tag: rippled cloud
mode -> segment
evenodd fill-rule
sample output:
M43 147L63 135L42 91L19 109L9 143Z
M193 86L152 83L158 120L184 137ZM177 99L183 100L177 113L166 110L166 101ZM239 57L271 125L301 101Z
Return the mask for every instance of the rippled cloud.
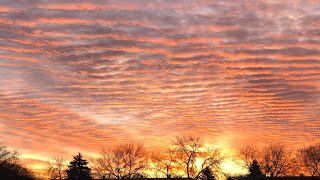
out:
M110 146L117 142L132 140L140 141L151 147L160 146L164 143L170 143L170 138L182 134L204 135L208 142L235 148L245 144L260 142L265 143L277 140L292 145L299 145L318 140L320 136L320 41L320 0L295 0L291 2L277 1L179 1L171 0L147 1L143 0L111 1L45 1L35 0L27 2L4 0L0 3L0 128L1 142L34 154L48 152L81 150L96 152L103 146Z

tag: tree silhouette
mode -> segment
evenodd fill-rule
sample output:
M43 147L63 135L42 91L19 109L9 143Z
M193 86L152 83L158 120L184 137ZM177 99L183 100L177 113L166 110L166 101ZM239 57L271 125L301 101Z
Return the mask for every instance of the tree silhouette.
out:
M306 172L307 172L312 176L316 175L316 174L320 175L320 143L318 144L309 146L298 150L297 157L298 161L302 164L302 166Z
M221 156L221 153L219 149L211 149L207 147L203 147L200 153L199 152L196 158L196 162L197 160L198 162L195 167L197 174L195 174L194 179L200 179L201 175L206 171L210 170L213 173L218 173L222 171L220 166L224 158L224 157Z
M239 157L244 161L244 168L245 166L248 170L251 167L253 162L258 160L260 157L261 156L260 151L258 148L251 146L247 146L245 147L240 149Z
M207 167L202 171L200 178L199 176L199 179L204 180L215 180L214 174L213 173L211 169Z
M284 145L277 144L273 144L266 147L262 150L261 155L260 164L265 174L272 177L277 177L283 175L284 175L292 168L291 165L291 154L286 148Z
M50 177L50 179L57 179L61 180L65 178L66 174L66 171L67 165L65 164L66 160L64 156L65 155L55 155L48 161L47 168L47 172Z
M21 165L18 156L18 152L9 150L6 146L1 146L0 144L0 179L9 180L34 180L36 179L33 174L30 170L26 168Z
M102 166L101 167L100 161L99 163L100 158L96 159L90 159L91 163L90 162L90 166L92 170L91 176L92 175L94 177L102 179L106 179L106 178L110 179L111 177L109 172Z
M153 168L155 171L160 173L164 174L167 178L168 179L174 176L176 176L175 171L176 171L178 167L177 160L177 153L175 150L171 149L167 149L165 153L159 154L160 153L154 154L151 157Z
M248 176L250 177L257 178L262 176L263 175L257 160L253 160L253 162L252 162L250 167L249 168L249 172Z
M190 179L191 175L194 170L195 167L196 157L199 151L199 150L203 145L200 138L196 137L188 136L184 136L182 137L176 137L175 141L172 143L177 147L177 151L178 151L180 155L180 159L184 162L181 163L185 164L185 168L188 179Z
M5 146L0 145L0 164L5 163L15 163L19 161L18 155L20 154L15 150L11 151Z
M71 160L69 167L68 165L67 174L67 179L70 180L91 180L91 169L87 166L88 162L87 160L83 159L83 156L79 153L78 155L74 156L72 162Z
M268 176L272 177L276 177L288 174L292 171L293 167L293 160L291 154L291 153L284 145L278 144L271 144L268 146L263 147L265 148L257 148L248 146L240 150L240 158L245 162L245 166L250 170L250 168L252 168L254 161L255 161L259 162L262 173Z
M127 143L129 144L122 144L117 146L113 149L108 151L104 150L100 153L101 157L96 160L96 167L102 172L107 172L106 176L109 177L119 179L129 179L143 176L144 171L148 166L148 158L147 153L144 148L143 145L139 144Z
M185 166L185 170L188 178L189 180L192 176L193 179L199 179L205 169L210 169L210 170L214 169L216 173L217 173L221 171L220 166L222 162L223 158L221 155L220 151L217 149L211 149L205 146L204 147L202 140L198 137L188 136L185 136L181 137L176 137L176 140L172 143L176 146L179 158L181 162L181 164Z

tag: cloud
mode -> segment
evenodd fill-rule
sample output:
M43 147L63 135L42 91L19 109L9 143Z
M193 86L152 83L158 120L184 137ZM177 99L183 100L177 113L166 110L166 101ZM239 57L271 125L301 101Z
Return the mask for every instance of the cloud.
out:
M34 1L27 3L13 1L0 1L0 134L4 143L35 154L44 151L53 152L62 147L64 151L80 150L98 152L101 147L111 146L115 142L122 142L136 139L151 147L161 146L177 135L190 133L205 136L210 143L218 143L233 147L237 147L255 142L270 142L280 137L283 142L292 145L298 145L319 139L319 128L320 70L318 11L313 1L294 1L291 5L285 2L263 1L250 2L242 1L188 1L184 4L179 1L129 1L88 2Z

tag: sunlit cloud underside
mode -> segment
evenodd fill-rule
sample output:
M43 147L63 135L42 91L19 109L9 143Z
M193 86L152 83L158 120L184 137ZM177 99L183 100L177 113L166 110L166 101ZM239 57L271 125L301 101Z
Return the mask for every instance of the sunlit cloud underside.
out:
M20 149L35 163L58 151L71 153L80 151L94 154L104 147L109 147L121 142L138 141L151 148L168 146L176 135L189 134L204 137L209 144L215 144L234 152L240 146L248 144L263 144L276 141L293 146L303 145L320 139L320 1L315 0L269 1L183 1L169 0L149 1L145 0L133 1L129 0L113 1L41 1L17 2L9 0L1 0L0 8L0 142L12 147Z

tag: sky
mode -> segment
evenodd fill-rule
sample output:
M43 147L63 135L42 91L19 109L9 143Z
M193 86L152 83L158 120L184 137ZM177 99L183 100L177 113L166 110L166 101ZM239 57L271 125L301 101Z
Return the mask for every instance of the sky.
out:
M140 142L149 148L163 148L169 146L173 137L188 134L203 137L208 143L234 152L243 145L262 145L275 142L283 143L289 146L300 146L320 140L320 0L263 1L243 0L198 0L160 0L82 1L0 0L0 143L21 150L23 158L35 167L57 152L75 153L79 151L88 155L97 153L104 147L111 147L118 143L131 141Z

